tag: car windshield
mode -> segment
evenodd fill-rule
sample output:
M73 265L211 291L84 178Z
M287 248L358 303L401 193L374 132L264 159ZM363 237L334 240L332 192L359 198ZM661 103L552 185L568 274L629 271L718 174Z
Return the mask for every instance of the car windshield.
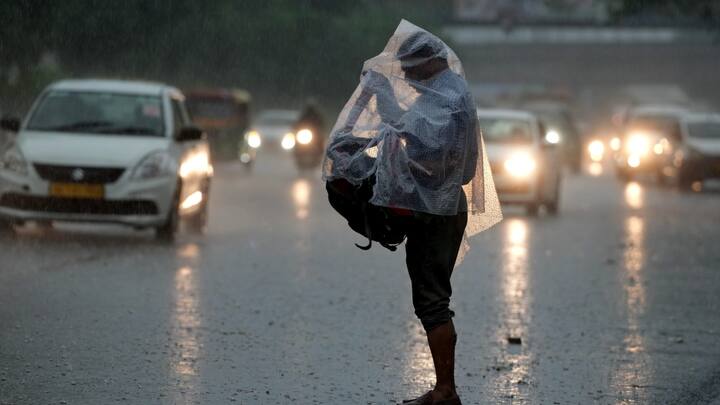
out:
M100 92L49 91L42 99L32 115L28 126L28 130L118 135L163 136L163 126L161 96L110 93Z
M238 110L235 103L226 99L219 99L191 97L187 99L187 105L192 117L197 118L224 119L232 118L238 114Z
M720 139L720 122L698 122L694 123L688 123L688 132L689 136L693 138L716 139Z
M631 118L628 124L628 127L633 130L641 130L658 132L663 133L669 133L676 132L679 127L678 120L676 117L656 115L648 115L646 116L638 116Z
M487 143L532 143L533 137L530 124L527 120L514 118L480 118L479 122L483 133L484 139Z
M290 110L286 111L267 111L259 114L256 120L256 125L267 126L292 126L297 120L299 116L298 112Z

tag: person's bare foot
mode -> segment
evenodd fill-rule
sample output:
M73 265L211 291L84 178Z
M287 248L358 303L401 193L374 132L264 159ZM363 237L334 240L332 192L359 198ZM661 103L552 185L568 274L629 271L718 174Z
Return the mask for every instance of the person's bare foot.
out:
M401 403L404 405L461 405L460 399L454 391L449 392L445 391L441 391L436 388L417 398L409 400L405 400Z

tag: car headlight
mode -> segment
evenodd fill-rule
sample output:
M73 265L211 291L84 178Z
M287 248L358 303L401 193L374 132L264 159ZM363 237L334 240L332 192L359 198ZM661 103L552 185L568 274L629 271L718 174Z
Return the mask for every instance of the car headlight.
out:
M650 149L650 140L648 135L640 133L634 133L629 136L626 142L626 149L629 155L643 156L647 155Z
M610 147L613 151L619 151L621 147L621 141L619 137L613 137L610 141L609 143Z
M550 143L551 144L557 144L561 141L562 137L558 131L554 129L551 129L546 132L545 137L546 142Z
M158 151L150 154L143 158L133 171L132 178L135 179L148 179L169 176L175 176L177 171L177 161L165 151Z
M288 132L283 137L281 141L281 147L286 150L290 150L290 149L294 148L296 141L294 133Z
M213 169L210 163L208 154L204 152L200 152L187 156L181 163L178 172L182 178L186 178L194 174L211 174Z
M249 146L253 148L258 148L262 145L262 140L260 134L256 131L251 131L246 134L246 139L248 143Z
M311 130L307 129L301 129L301 130L297 132L296 137L295 137L297 142L303 145L307 145L311 142L313 138L313 134Z
M0 168L20 174L26 175L28 172L27 163L23 155L17 146L12 146L4 152L0 161Z
M525 178L532 174L536 168L536 162L533 157L526 153L518 153L507 159L504 163L504 167L509 174L514 177Z
M603 142L599 140L592 140L588 145L588 152L590 157L592 161L597 162L601 161L604 155L605 147Z

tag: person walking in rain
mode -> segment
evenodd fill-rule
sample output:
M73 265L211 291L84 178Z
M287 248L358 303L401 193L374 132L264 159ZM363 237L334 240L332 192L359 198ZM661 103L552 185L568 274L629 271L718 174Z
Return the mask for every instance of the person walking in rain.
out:
M450 302L452 293L451 278L464 238L488 228L502 219L490 172L487 167L474 104L459 61L452 50L438 38L403 20L381 54L365 62L360 84L340 115L332 133L323 167L324 178L329 181L340 179L356 186L371 181L372 194L367 203L384 208L394 217L399 217L406 237L406 262L411 284L414 310L426 332L436 374L436 384L433 390L405 404L460 404L454 377L455 350L457 338Z

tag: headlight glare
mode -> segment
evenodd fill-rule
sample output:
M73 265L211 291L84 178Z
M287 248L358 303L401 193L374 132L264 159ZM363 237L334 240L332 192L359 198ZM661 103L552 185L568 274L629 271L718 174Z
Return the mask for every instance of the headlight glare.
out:
M626 144L626 148L628 153L633 155L644 156L648 154L650 147L650 140L648 135L640 133L633 133L628 137Z
M546 143L547 142L551 144L557 144L561 141L562 137L558 131L554 129L549 129L551 130L548 130L545 136Z
M281 141L281 147L285 150L290 150L294 148L296 141L294 133L288 132L283 137Z
M536 163L533 157L526 153L518 153L507 159L504 163L505 170L513 177L524 178L532 174L536 168Z
M262 140L260 134L256 131L251 131L246 134L246 138L249 146L253 148L258 148L262 145Z
M313 138L313 134L311 130L307 129L301 129L301 130L297 132L296 137L297 142L303 145L307 145L311 142Z

